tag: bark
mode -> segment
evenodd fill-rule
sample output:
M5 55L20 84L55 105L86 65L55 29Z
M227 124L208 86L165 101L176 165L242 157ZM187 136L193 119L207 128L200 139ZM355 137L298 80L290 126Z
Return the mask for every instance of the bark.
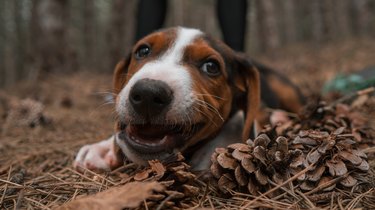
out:
M23 77L24 69L24 64L26 52L25 32L24 30L22 16L22 2L18 1L13 1L13 12L14 18L15 32L15 36L13 42L14 49L13 54L14 52L13 58L15 59L12 61L16 63L14 65L15 69L15 80L20 79L20 77Z
M261 33L263 50L264 48L265 50L266 51L271 51L280 47L280 38L277 21L275 13L276 9L275 6L274 1L270 0L263 0L258 2L259 10L258 8L259 14L259 19L257 19L261 22L259 24Z
M37 11L38 15L38 23L40 24L41 34L43 38L39 44L40 52L42 57L41 66L41 70L44 72L66 72L72 70L69 65L71 61L70 52L68 50L67 32L69 15L68 10L68 0L41 0L38 7Z
M108 42L109 44L110 66L114 66L120 59L124 54L123 49L125 33L124 22L125 18L125 13L126 1L120 0L114 0L112 3L111 12L110 23L110 27L107 36Z
M311 10L312 24L312 28L313 40L317 41L319 42L323 40L323 22L322 11L321 6L322 8L321 1L319 0L313 0L315 1L310 1L311 5Z
M283 0L282 3L284 15L284 21L285 39L287 43L290 43L295 42L297 38L296 26L295 11L295 5L293 0Z
M371 16L371 14L368 0L356 0L354 1L353 1L356 14L356 20L354 21L356 30L358 35L361 36L365 36L367 35L369 31L369 27Z
M84 0L83 3L83 41L84 47L83 45L84 51L83 61L85 67L90 70L95 66L95 58L94 41L96 36L95 31L95 10L94 1L92 0Z
M350 21L349 0L341 0L340 3L336 4L336 24L338 36L340 38L346 38L350 36L351 36L350 23Z
M0 76L0 87L4 86L5 84L6 67L5 62L5 48L6 40L5 21L5 17L4 13L5 9L5 1L0 1Z

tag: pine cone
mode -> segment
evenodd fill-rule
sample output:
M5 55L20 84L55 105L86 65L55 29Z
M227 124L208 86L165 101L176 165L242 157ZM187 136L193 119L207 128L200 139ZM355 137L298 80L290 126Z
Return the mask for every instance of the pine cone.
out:
M188 208L197 204L197 200L196 199L200 192L200 188L196 184L195 180L196 176L189 171L190 166L183 162L184 158L181 154L172 157L162 163L160 161L156 160L149 161L150 167L143 170L134 175L134 181L158 181L166 187L165 191L154 195L151 199L147 200L145 205L149 208L155 208L161 205L165 208L170 209L175 209Z
M275 135L275 132L270 132L259 135L254 141L248 140L246 144L238 143L230 145L226 148L217 148L211 159L212 163L211 167L211 171L213 175L217 180L218 187L222 192L227 193L233 190L257 195L270 189L276 185L282 183L298 173L310 165L314 166L306 173L298 177L294 184L304 191L311 191L309 195L319 191L330 191L334 189L338 183L340 187L353 187L357 182L356 177L362 172L369 170L369 165L366 160L366 155L356 148L356 142L353 135L344 133L345 127L341 127L330 133L324 131L302 130L293 139Z
M366 154L357 148L357 144L353 135L343 132L347 129L345 127L341 127L330 133L324 131L304 130L300 131L298 135L293 139L291 149L297 151L301 151L297 157L291 161L290 168L291 174L293 175L304 169L307 165L314 164L314 167L303 176L299 178L300 184L300 188L305 191L316 190L330 191L335 188L337 183L343 187L352 187L357 184L357 180L354 177L359 174L369 170L369 166Z
M261 134L253 141L249 140L245 143L247 144L239 143L229 145L226 149L222 148L217 148L211 158L212 163L211 168L212 175L218 180L218 187L222 192L227 193L232 190L249 193L256 195L260 192L264 192L270 189L272 186L270 182L280 183L288 179L287 172L289 161L294 155L288 151L288 143L287 139L283 137L279 137L275 139L271 139L265 134Z

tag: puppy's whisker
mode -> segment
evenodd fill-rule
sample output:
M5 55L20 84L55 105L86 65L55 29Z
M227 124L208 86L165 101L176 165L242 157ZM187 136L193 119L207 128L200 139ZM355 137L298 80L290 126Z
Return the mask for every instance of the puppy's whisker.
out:
M199 112L200 113L204 116L212 122L210 123L212 123L216 126L214 127L218 127L216 123L204 112L203 112L196 107L193 107L195 111Z
M200 103L202 104L199 104L204 106L209 110L214 113L216 113L223 122L225 121L224 119L216 108L207 102L199 99L195 99Z
M227 100L227 99L214 95L210 94L206 94L196 93L197 96L209 96L222 100Z

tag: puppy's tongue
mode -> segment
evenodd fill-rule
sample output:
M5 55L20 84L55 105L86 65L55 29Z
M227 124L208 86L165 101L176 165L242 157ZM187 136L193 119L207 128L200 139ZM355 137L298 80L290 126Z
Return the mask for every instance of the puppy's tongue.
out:
M172 128L170 127L159 125L143 124L145 125L134 125L128 126L128 133L142 138L151 139L160 139L162 138L171 132L172 132Z

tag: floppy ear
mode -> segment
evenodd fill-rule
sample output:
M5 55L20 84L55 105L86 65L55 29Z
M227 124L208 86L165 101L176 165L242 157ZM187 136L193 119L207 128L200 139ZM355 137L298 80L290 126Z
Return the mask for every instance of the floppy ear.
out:
M237 54L235 58L234 81L234 85L239 93L240 98L238 99L240 104L237 105L241 106L239 108L243 110L245 115L245 119L244 126L242 134L242 140L245 141L250 137L251 132L253 123L260 106L260 79L258 70L245 56L241 54Z
M121 90L123 87L126 80L129 64L130 64L131 56L129 53L125 58L122 59L116 64L113 77L113 90L115 94L118 94Z

